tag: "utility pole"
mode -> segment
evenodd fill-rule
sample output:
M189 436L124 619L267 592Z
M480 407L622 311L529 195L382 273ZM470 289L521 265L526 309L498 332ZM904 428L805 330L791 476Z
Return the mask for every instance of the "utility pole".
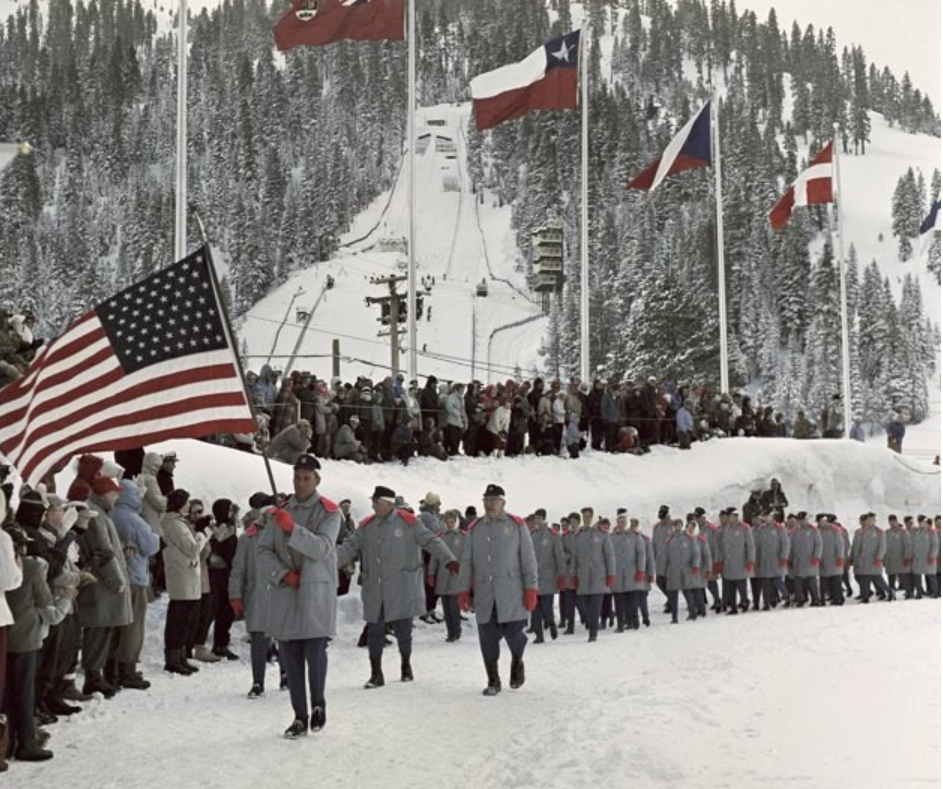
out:
M407 280L407 275L391 275L383 277L371 277L369 283L376 285L386 285L389 289L389 295L380 297L365 297L365 303L369 306L376 304L381 304L381 315L377 320L383 325L390 325L389 335L391 339L391 362L392 374L396 375L400 370L400 327L400 314L403 297L397 290L397 285ZM382 337L387 336L386 332L380 331L377 336ZM412 309L419 309L418 304L413 304ZM410 305L405 304L407 312Z

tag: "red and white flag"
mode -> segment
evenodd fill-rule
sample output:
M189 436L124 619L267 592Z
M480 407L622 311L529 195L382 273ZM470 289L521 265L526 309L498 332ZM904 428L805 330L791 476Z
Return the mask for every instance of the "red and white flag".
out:
M220 301L211 276L209 255L204 248L125 290L86 313L40 353L22 378L0 389L0 451L32 487L59 463L77 453L133 448L173 438L199 437L222 432L254 432L257 428L244 388Z
M776 230L780 230L787 224L795 207L834 202L832 185L834 174L833 143L829 142L827 146L817 155L808 168L801 172L784 195L773 208L769 215L771 226Z
M530 111L554 109L568 109L577 107L580 31L576 30L537 49L523 60L477 76L470 82L477 131L489 129L505 121L521 117Z
M320 46L344 40L405 40L405 0L292 0L292 8L283 14L272 29L277 49L281 51L304 45Z

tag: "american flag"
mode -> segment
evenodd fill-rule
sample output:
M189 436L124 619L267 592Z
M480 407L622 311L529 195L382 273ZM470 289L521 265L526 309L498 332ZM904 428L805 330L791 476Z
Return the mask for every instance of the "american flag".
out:
M0 390L0 450L28 484L35 486L42 477L73 454L102 450L129 449L172 438L199 437L222 432L253 432L257 429L246 396L219 298L211 275L209 253L205 247L112 297L75 321L62 335L43 349L22 378Z

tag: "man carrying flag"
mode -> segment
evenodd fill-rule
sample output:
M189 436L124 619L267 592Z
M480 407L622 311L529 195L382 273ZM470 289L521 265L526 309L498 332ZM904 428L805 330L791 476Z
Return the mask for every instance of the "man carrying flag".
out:
M186 258L133 285L80 317L60 336L40 352L24 376L0 390L0 450L32 488L61 461L76 453L131 448L174 438L199 437L222 432L255 432L257 427L245 393L230 334L212 272L209 252L203 247Z
M343 40L403 40L405 36L405 0L293 0L293 7L280 18L273 29L276 46L279 51L285 51L297 46L308 45L316 46L328 44Z
M666 177L686 170L712 166L710 131L711 110L709 101L691 118L672 139L661 156L627 184L627 188L648 191L656 189Z
M505 121L521 117L530 111L577 108L579 58L580 52L580 30L575 30L540 47L523 60L477 76L470 82L477 129L481 131L492 128Z
M773 229L780 230L787 224L795 207L829 203L833 202L833 180L834 176L833 155L833 142L829 142L806 169L801 172L787 191L770 212L770 222Z

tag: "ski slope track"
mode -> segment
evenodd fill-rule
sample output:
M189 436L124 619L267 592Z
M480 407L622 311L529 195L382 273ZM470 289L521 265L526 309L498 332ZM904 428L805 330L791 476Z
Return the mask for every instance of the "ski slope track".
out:
M241 660L206 666L190 679L162 673L163 600L150 606L142 669L154 684L149 692L123 690L114 700L89 702L84 712L50 727L55 758L44 765L12 764L6 781L20 789L72 786L81 789L150 789L155 785L201 789L244 789L274 786L401 787L439 789L463 778L477 789L572 789L590 785L677 789L700 786L746 789L774 786L872 789L940 785L940 605L930 600L771 611L670 625L657 590L649 595L653 626L625 634L603 631L596 644L587 644L585 632L526 647L527 684L515 692L507 687L508 655L503 649L501 669L506 689L494 700L480 696L485 680L473 620L464 623L461 642L446 645L444 629L416 622L413 661L416 682L400 684L395 649L385 654L386 688L366 692L367 655L355 646L362 624L358 586L339 602L337 636L330 645L326 729L295 743L280 737L292 717L289 702L270 666L265 699L249 702L250 671L241 622L234 627L233 646ZM368 497L375 483L388 484L413 504L430 489L441 494L445 508L477 504L487 481L506 487L510 512L523 514L545 505L552 519L588 503L610 518L618 505L642 519L647 534L662 502L681 515L700 503L710 511L746 500L748 481L778 476L793 509L832 509L849 525L866 508L879 514L940 511L939 470L879 448L845 441L731 439L696 445L689 453L658 448L644 458L589 453L577 461L549 458L437 461L370 467L327 461L323 469L323 495L351 499L356 519L368 514ZM208 503L223 495L240 501L266 484L260 458L193 441L175 441L154 448L179 453L176 482ZM290 488L291 468L275 462L278 487ZM56 480L65 489L71 471Z
M418 373L423 376L433 374L444 380L503 380L517 375L540 375L541 361L537 350L547 325L526 285L525 272L515 271L516 248L510 226L510 206L498 207L495 196L475 192L467 172L465 127L469 121L470 105L426 107L418 112L415 179L417 291L424 297L423 312L417 323ZM353 223L334 258L298 273L255 305L238 328L253 369L269 361L278 369L284 369L300 336L301 326L295 315L297 308L310 309L329 275L336 283L322 300L301 343L294 369L309 370L322 377L329 377L332 339L341 340L341 376L348 381L362 374L376 381L390 373L390 338L377 338L379 307L365 305L364 297L388 295L387 287L370 284L370 277L406 274L406 252L393 243L406 239L408 218L407 167L403 165L390 192L380 195ZM483 280L488 284L488 297L476 297L476 285ZM405 333L400 368L407 366ZM435 280L430 291L423 289L422 280ZM494 331L501 329L498 341L490 341ZM398 290L406 294L405 281Z

